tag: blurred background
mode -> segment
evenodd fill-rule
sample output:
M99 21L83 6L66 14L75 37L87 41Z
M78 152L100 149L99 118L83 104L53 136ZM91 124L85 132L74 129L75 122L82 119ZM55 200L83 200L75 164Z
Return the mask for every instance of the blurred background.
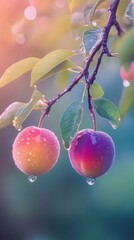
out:
M80 98L83 89L82 84L78 84L72 92L65 95L62 100L55 104L48 119L45 119L43 126L52 130L58 137L61 144L61 152L59 160L55 167L47 174L38 178L34 183L30 183L25 175L17 169L12 158L12 144L18 132L11 126L0 130L0 240L6 240L10 239L19 240L94 240L123 240L134 239L134 190L133 186L134 180L134 129L133 125L134 113L134 109L132 109L116 131L114 130L106 120L97 115L97 125L98 130L104 131L111 135L116 145L116 155L115 162L110 172L97 180L94 186L88 186L84 178L78 175L71 166L68 158L68 154L62 145L61 135L59 129L59 122L64 110L71 102ZM81 42L78 39L76 42L78 28L83 24L83 19L81 11L77 10L70 14L66 0L16 0L8 1L0 0L0 77L6 68L18 60L31 56L42 57L47 53L58 48L78 49ZM117 59L110 59L104 58L98 75L97 80L102 86L105 92L105 97L112 101L118 106L123 86L119 74L119 63ZM30 74L28 73L0 90L0 112L2 113L9 104L16 101L21 101L28 102L33 91L29 86L30 78ZM53 97L67 85L75 75L71 73L67 82L56 77L40 83L39 88L44 94L48 100ZM37 125L40 117L40 112L33 112L23 124L23 128L30 125ZM80 128L92 128L92 122L87 109L87 103L85 100L84 105L84 119Z

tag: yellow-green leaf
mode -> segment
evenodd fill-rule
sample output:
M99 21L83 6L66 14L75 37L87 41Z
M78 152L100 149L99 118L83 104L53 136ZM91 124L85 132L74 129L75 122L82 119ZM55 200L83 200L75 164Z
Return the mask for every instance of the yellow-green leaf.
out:
M66 60L72 57L72 56L76 54L73 51L69 50L61 49L59 49L49 53L41 59L38 62L33 69L31 75L31 86L32 86L36 83L43 77L48 76L49 72L52 76L51 71ZM63 70L65 69L63 63ZM60 65L60 70L62 70L61 66Z
M57 73L60 72L71 69L76 67L76 66L73 62L69 60L65 60L65 61L61 63L57 66L55 67L41 78L41 79L38 80L38 83L41 82L41 81L51 77ZM33 84L31 80L31 86L35 84L34 83ZM37 83L36 81L35 83Z
M121 64L123 64L123 65L131 62L134 61L134 29L133 27L131 28L124 34L123 35L117 42L115 48L115 50L119 53Z
M37 90L35 90L32 96L30 101L23 106L20 107L15 115L13 122L13 126L18 130L21 129L22 124L24 121L28 116L34 108L35 106L36 108L36 104L38 101L43 99L43 96L41 92Z
M102 4L102 3L106 1L107 0L98 0L94 5L92 9L91 8L90 17L90 21L93 21L95 12L98 6Z
M0 88L4 87L4 86L13 81L22 75L31 70L32 70L35 65L39 60L39 58L29 57L30 58L23 59L15 63L6 69L6 70L0 79Z
M69 8L71 12L76 8L82 5L83 4L85 4L89 1L87 0L68 0Z
M127 7L130 2L130 0L121 0L119 3L119 5L117 11L117 16L118 20L121 20L123 17Z
M102 98L104 94L104 92L101 86L99 86L101 85L97 83L93 83L90 88L90 94L92 98Z
M122 96L121 96L119 109L121 118L123 120L126 115L134 104L134 83L131 83L129 87L123 89Z
M0 116L0 128L3 128L9 126L7 125L12 125L14 117L19 108L25 105L25 103L19 102L15 102L11 104L4 110L4 111Z

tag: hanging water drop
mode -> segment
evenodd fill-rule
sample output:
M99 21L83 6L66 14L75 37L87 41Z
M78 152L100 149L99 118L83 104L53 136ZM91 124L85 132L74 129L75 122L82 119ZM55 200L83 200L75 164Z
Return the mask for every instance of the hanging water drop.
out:
M36 181L37 177L38 176L30 175L28 176L28 180L32 183Z
M92 184L93 186L95 182L95 178L91 177L87 177L86 180L88 185L92 186Z
M23 130L22 129L22 126L21 125L16 129L19 131Z

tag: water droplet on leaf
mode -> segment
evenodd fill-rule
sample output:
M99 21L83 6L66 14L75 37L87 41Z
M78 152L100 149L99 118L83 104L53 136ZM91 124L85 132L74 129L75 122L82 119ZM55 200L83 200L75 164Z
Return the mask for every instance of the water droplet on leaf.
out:
M95 178L91 177L87 177L86 180L88 185L92 186L92 184L93 186L95 182Z
M16 129L19 131L23 130L22 129L22 126L21 125Z
M28 176L28 180L32 183L36 181L37 177L38 176L30 175Z
M113 129L117 129L118 126L114 123L110 121L110 123L113 128Z

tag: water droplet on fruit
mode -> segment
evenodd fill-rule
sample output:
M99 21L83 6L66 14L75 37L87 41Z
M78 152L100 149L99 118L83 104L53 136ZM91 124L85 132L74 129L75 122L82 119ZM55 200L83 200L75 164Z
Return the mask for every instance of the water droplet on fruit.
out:
M123 86L125 87L129 87L130 86L130 82L126 80L123 80Z
M46 138L43 138L43 141L46 142Z
M37 177L38 176L30 175L28 176L28 180L32 183L36 181Z
M37 143L42 142L41 136L39 135L38 134L35 138L35 142Z
M96 142L96 137L92 135L90 136L91 138L92 144L95 145L96 145L97 141Z
M87 177L86 180L88 185L92 186L92 184L93 186L95 182L95 178L91 177Z

